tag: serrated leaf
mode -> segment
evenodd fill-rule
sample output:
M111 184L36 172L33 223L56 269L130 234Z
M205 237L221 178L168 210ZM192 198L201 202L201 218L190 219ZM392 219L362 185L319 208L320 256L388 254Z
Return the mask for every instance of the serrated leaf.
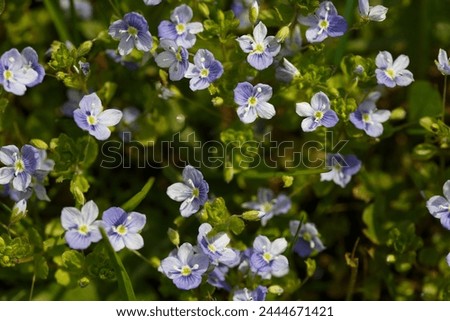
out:
M82 270L83 269L84 261L84 257L80 252L73 250L67 250L69 251L65 251L62 255L62 260L63 266L72 272L78 272Z
M156 178L152 177L148 179L148 180L142 189L130 199L120 207L127 212L133 211L142 201L147 195L153 185L155 179Z

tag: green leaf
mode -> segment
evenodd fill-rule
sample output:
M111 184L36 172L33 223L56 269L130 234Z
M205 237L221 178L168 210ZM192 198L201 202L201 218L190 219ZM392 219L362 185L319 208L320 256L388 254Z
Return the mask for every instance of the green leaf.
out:
M130 199L120 207L123 209L127 212L133 211L141 202L147 195L153 185L155 179L156 178L152 177L148 179L148 180L142 189Z
M85 136L77 140L77 145L83 148L79 151L83 153L81 154L84 158L80 161L80 166L81 166L85 169L89 168L95 161L97 157L98 153L98 145L95 139L94 139L89 135L90 136Z
M435 156L438 150L436 146L428 143L423 143L415 146L413 152L414 157L420 160L428 160Z
M34 261L34 267L35 273L37 278L42 279L47 279L49 271L49 268L47 262L43 256L37 256Z
M65 251L62 255L62 260L63 266L69 270L71 272L79 272L83 269L84 263L84 257L80 252L73 250L67 250L69 251Z
M89 183L85 177L81 175L77 175L75 176L74 176L70 183L70 190L74 197L77 203L81 205L85 203L85 199L84 194L88 191L90 186Z
M223 223L227 222L230 216L224 200L222 197L218 197L211 202L209 201L205 203L202 212L202 217L214 227Z
M238 235L242 233L245 227L245 224L243 220L237 216L235 214L228 219L229 229L236 235Z
M123 300L135 301L136 299L133 288L132 283L124 266L120 258L117 254L113 248L105 231L103 228L99 228L102 235L103 239L107 245L106 244L106 249L111 261L116 271L119 288Z
M58 284L59 284L63 286L67 286L69 285L71 280L69 272L66 271L62 269L58 269L55 273L55 278Z
M308 277L312 277L314 274L316 270L316 261L313 259L309 258L305 260L305 262L307 269L307 275Z
M424 81L419 81L414 82L409 88L408 95L408 103L409 107L408 116L408 120L411 122L418 122L422 117L429 116L434 117L440 115L442 112L442 106L441 97L439 92L436 88L432 86L430 82Z

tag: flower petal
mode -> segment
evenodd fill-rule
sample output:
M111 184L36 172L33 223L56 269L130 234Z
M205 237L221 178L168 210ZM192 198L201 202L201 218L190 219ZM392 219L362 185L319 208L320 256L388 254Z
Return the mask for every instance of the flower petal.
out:
M145 225L146 223L146 215L136 212L130 212L125 223L125 225L128 229L129 234L130 233L137 233L141 231Z
M262 235L258 235L255 239L253 243L253 247L256 252L260 253L264 253L268 247L269 248L271 246L271 242L270 241L266 236Z
M253 36L256 43L263 43L264 39L266 38L267 32L267 27L260 21L255 27L253 31Z
M248 103L248 99L252 96L253 92L253 85L248 82L241 82L235 87L234 92L234 100L238 105L242 106L246 106Z
M100 123L96 124L98 125L95 125L95 129L89 128L89 133L94 136L97 140L105 140L109 138L111 134L111 132L108 128L108 127Z
M317 110L324 111L330 108L330 103L329 99L326 94L322 92L317 92L319 93L314 94L311 100L311 105L312 109Z
M264 119L271 119L276 113L274 106L272 104L262 101L264 102L259 102L255 108L258 116Z
M377 54L375 62L377 67L382 69L386 69L392 66L393 62L393 59L391 54L387 51L382 51Z
M98 207L94 201L90 200L91 201L86 202L81 209L82 222L85 224L90 225L95 221L98 216L99 212L99 211Z
M299 116L306 117L313 116L314 114L314 110L310 104L306 102L301 102L303 103L296 103L296 112Z
M193 194L192 188L183 183L174 183L168 187L166 192L169 197L174 200L178 202L180 202L192 197L192 192Z
M144 242L143 238L140 234L134 233L127 233L123 238L124 243L127 248L132 250L136 250L140 249L144 246Z
M107 109L100 113L97 118L98 122L106 126L112 126L117 125L120 121L123 115L123 114L120 110L114 109Z

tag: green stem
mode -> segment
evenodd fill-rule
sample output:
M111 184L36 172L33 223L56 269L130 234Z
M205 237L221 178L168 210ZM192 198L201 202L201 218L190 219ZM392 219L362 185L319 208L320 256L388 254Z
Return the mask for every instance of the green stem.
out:
M347 32L342 36L338 45L335 51L334 62L335 65L339 65L346 48L349 36L349 30L347 30ZM353 18L353 13L355 0L348 0L345 7L344 16L349 26L351 25Z
M351 258L350 258L354 266L351 266L351 273L346 298L346 300L349 301L352 299L357 278L358 270L358 259L355 259L355 253L360 239L358 238L355 243L351 254Z
M29 301L31 301L33 296L35 284L36 278L36 273L34 273L32 279L31 289L30 290Z
M443 98L442 99L442 121L445 122L445 117L446 105L446 101L447 83L447 75L445 75L444 78Z
M63 15L59 7L57 6L55 1L51 0L43 0L45 6L54 24L58 34L60 40L64 42L70 40L70 35L65 22L63 19Z
M148 264L153 267L155 266L146 258L139 252L135 250L131 251L137 256L147 263Z

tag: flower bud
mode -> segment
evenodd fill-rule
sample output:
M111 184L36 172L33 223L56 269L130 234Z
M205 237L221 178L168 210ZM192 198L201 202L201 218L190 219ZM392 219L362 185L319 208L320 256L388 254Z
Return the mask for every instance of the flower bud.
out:
M282 26L284 27L280 28L278 32L276 33L275 37L278 42L284 42L290 35L290 30L288 26Z
M22 199L15 204L12 210L10 222L13 224L19 221L26 216L27 210L27 203L25 199Z
M268 290L269 293L279 295L283 294L284 290L281 286L277 285L273 285L269 287Z
M243 213L242 216L244 220L253 221L257 221L259 220L261 216L261 212L256 210L251 210Z
M259 14L259 5L257 1L253 1L251 8L250 6L249 15L249 19L252 24L255 24L258 18Z

